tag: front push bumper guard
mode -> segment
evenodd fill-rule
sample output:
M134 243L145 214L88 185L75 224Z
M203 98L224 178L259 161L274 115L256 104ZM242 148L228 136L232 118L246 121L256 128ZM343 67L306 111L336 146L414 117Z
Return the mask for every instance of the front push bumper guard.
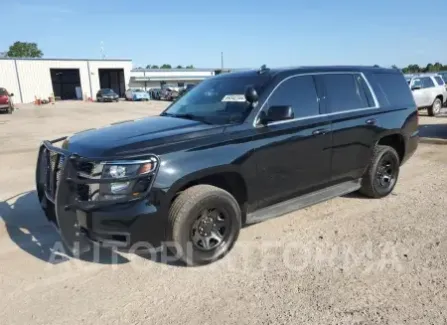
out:
M86 216L88 212L120 204L126 204L146 198L152 186L159 164L159 159L154 155L123 157L103 157L99 158L81 157L53 144L63 141L68 137L63 137L49 141L43 141L39 149L36 170L36 187L39 201L46 214L48 220L54 224L59 232L64 243L74 255L79 255L89 251L91 247L92 241L84 230L89 228ZM130 198L99 201L80 199L78 193L78 185L102 184L131 181L151 177L146 191ZM116 163L134 161L153 161L155 165L151 172L142 175L117 179L91 178L80 176L78 167L80 163L98 164L112 161ZM127 236L129 234L119 234Z

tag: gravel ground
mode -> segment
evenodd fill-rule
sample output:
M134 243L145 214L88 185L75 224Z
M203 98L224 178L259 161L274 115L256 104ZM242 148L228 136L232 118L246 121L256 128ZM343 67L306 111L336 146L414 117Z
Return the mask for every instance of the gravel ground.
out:
M43 138L54 138L71 132L120 120L153 114L161 110L165 103L80 104L67 102L38 108L25 106L11 116L0 114L0 139L3 145L0 149L0 324L9 324L310 324L447 324L447 252L446 219L447 146L421 145L413 158L402 168L399 183L392 195L382 200L368 200L354 194L339 198L244 229L233 251L225 258L211 265L197 268L185 268L165 260L165 256L138 255L100 251L100 262L83 261L56 253L60 247L58 234L45 221L35 197L33 179L37 145Z

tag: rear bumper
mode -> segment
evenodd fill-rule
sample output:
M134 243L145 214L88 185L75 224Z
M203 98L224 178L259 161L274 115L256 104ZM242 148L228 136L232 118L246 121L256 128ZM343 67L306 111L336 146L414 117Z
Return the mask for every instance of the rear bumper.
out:
M153 202L159 202L164 192L160 190L153 189L149 186L148 191L136 199L131 200L97 201L86 201L79 198L78 191L78 185L96 181L104 183L108 180L96 180L79 178L75 163L85 159L72 154L60 148L53 146L54 143L65 139L61 138L51 142L46 141L40 146L36 170L36 186L39 200L48 220L54 223L67 247L75 254L90 251L93 241L104 246L124 248L141 247L159 247L165 238L166 220L167 212Z
M0 104L0 110L6 110L10 108L10 104Z

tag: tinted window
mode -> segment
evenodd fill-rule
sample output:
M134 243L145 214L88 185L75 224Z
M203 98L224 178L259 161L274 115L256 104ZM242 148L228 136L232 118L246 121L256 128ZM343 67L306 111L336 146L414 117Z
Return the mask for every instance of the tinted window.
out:
M422 83L422 87L424 88L428 88L435 87L435 85L431 78L429 77L423 77L425 78L421 78Z
M312 76L300 76L298 77L294 77L281 83L271 96L268 103L269 107L274 106L291 106L293 109L295 118L319 115L319 106L315 84Z
M7 93L6 89L2 88L0 88L0 96L8 96L8 91Z
M440 76L437 76L433 78L436 80L436 81L438 85L443 86L445 84L443 80Z
M255 88L260 97L263 93L266 85L270 79L270 75L242 75L229 73L225 76L220 76L207 79L194 87L178 100L171 105L163 114L172 116L179 115L213 124L241 123L251 111L253 106L245 100L244 94L247 87L251 86Z
M410 106L414 106L414 101L413 96L409 87L403 75L396 73L377 73L373 75L376 82L379 89L378 89L382 94L381 98L383 98L384 102L381 101L381 105L389 105L403 107ZM415 78L414 82L419 79Z
M323 76L329 108L330 112L337 112L370 107L368 100L362 85L359 83L358 74L329 74Z

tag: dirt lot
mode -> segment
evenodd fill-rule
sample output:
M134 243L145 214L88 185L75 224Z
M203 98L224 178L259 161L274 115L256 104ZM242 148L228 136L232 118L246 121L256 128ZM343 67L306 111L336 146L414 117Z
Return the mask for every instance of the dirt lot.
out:
M197 268L186 268L157 260L147 255L117 254L101 251L101 262L83 261L53 253L60 247L58 235L45 220L36 200L33 180L37 146L41 140L55 138L78 130L103 125L110 122L153 114L160 111L164 103L124 103L115 104L65 103L37 108L25 106L13 115L0 115L0 287L0 324L9 324L255 324L447 324L447 202L446 197L447 171L447 146L421 144L416 154L403 168L394 194L383 200L368 200L353 194L244 229L232 253L213 265ZM426 118L421 118L421 124L431 124Z

